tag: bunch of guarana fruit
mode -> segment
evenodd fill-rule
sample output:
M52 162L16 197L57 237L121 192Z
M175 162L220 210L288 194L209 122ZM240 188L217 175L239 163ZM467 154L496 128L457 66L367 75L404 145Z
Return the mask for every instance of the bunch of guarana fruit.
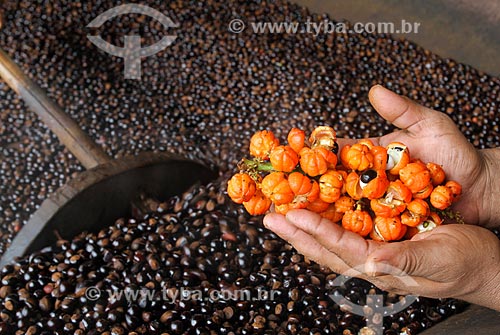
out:
M410 151L404 143L392 142L385 147L374 145L369 139L361 139L354 144L344 146L339 154L335 130L327 126L318 126L307 139L304 130L292 128L287 137L288 145L282 145L270 130L257 131L250 140L250 159L245 158L238 165L239 171L228 182L227 193L234 202L242 204L251 215L261 215L271 210L285 215L290 209L308 209L334 222L339 222L345 229L378 241L395 241L410 238L419 232L428 231L443 223L443 219L449 217L459 221L460 216L448 207L459 198L462 190L461 185L455 181L448 180L441 166L432 162L426 163L410 157Z

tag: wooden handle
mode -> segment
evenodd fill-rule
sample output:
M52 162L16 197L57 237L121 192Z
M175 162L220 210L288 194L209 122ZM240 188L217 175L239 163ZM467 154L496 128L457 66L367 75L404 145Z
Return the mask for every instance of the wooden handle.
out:
M48 98L45 93L38 85L28 78L4 51L0 48L0 75L11 88L20 95L25 102L40 118L51 131L58 137L60 142L73 154L87 170L103 163L107 162L112 159L89 138L71 118L55 103Z

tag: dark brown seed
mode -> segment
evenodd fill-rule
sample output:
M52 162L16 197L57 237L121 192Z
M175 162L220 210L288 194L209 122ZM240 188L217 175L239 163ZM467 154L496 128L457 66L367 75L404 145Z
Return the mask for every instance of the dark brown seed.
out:
M224 314L226 319L228 320L232 318L234 314L234 309L232 307L228 306L223 309Z
M260 330L264 328L266 324L266 319L264 316L258 315L254 318L253 324L252 322L252 327L257 330Z
M31 326L27 329L26 334L27 335L33 335L37 334L38 330L38 329L35 325Z
M9 286L1 286L0 289L0 298L3 299L12 292L12 288Z
M168 323L175 315L176 314L175 311L166 311L161 315L160 320L163 323Z

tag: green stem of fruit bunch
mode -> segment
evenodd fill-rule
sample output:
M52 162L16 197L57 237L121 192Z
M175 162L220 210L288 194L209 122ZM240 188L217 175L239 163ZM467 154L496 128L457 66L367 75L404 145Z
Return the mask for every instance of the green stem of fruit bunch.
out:
M254 170L261 172L272 172L276 171L273 167L271 163L272 162L266 161L268 162L258 159L244 159L243 161L244 163L249 169Z
M237 165L240 171L248 173L255 181L259 181L259 174L262 172L272 172L276 171L272 166L272 164L268 161L264 161L258 158L250 159L245 158Z
M238 165L239 170L248 174L258 183L261 173L265 173L278 172L272 165L270 161L265 161L259 158L255 158L251 159L244 158ZM299 165L297 165L294 170L289 173L299 172L305 175L304 171L303 171ZM318 180L319 176L310 178Z
M465 224L465 222L462 215L457 211L454 211L450 208L446 208L448 209L440 210L436 209L436 211L441 218L446 218L451 220L456 223L461 224Z

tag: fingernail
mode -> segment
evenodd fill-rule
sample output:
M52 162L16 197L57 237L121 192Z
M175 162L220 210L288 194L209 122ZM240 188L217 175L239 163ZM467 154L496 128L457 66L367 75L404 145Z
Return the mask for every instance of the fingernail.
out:
M263 219L263 223L266 228L272 230L272 228L275 224L277 217L275 217L279 214L271 213L269 214L267 214Z
M286 220L291 223L294 224L295 224L295 219L296 219L294 214L295 212L295 210L290 210L292 211L288 211L285 215Z
M379 84L375 84L377 85L372 86L370 90L371 94L372 93L375 91L380 89L387 90L385 87Z
M373 277L378 276L389 274L391 272L392 266L386 261L378 261L375 259L374 259L367 261L365 264L365 273L368 275Z
M294 221L293 214L292 216L290 212L287 212L285 215L285 219L289 222L293 223Z
M272 218L269 217L269 215L266 215L263 219L263 223L265 227L269 229L270 225L271 225L273 224L269 221L272 221Z

